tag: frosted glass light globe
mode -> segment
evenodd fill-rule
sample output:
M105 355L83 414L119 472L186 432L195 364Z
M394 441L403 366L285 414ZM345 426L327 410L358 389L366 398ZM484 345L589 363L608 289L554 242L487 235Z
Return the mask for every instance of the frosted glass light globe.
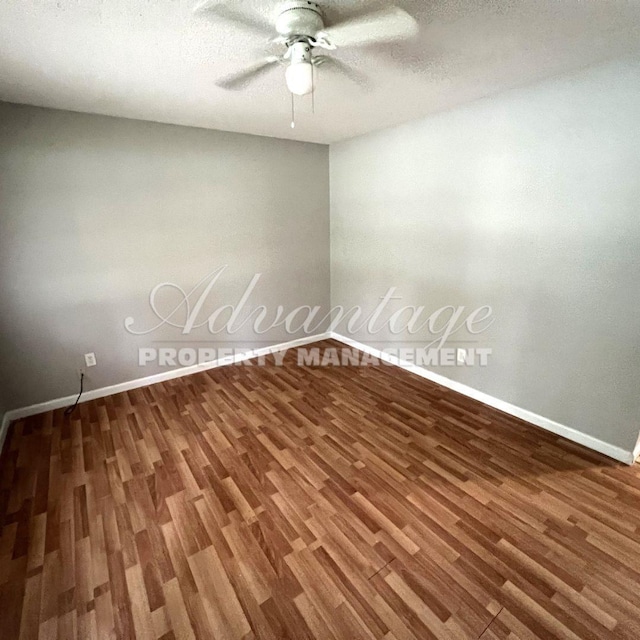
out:
M311 93L313 89L313 75L312 64L307 62L291 63L287 68L285 74L287 86L291 93L298 95L305 95Z

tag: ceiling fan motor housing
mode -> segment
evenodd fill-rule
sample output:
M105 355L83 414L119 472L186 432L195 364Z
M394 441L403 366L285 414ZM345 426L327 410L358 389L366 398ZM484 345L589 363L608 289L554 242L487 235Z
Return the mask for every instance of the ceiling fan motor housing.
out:
M293 1L288 2L281 6L275 24L277 32L284 38L292 38L298 36L304 36L312 38L320 31L324 28L323 15L320 7L317 3L306 0Z

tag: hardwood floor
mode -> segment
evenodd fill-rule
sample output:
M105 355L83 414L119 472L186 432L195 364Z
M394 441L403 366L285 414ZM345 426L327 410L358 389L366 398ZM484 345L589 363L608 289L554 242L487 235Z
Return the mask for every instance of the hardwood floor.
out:
M640 638L640 474L637 466L626 467L394 367L298 367L291 351L282 366L229 366L80 405L70 420L59 410L13 423L0 462L0 636L4 638L271 639L439 638L495 640Z

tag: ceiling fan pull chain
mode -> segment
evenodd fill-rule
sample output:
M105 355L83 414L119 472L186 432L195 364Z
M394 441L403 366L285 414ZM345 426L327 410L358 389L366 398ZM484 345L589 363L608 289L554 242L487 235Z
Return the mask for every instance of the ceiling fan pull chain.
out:
M294 99L294 95L295 94L291 93L291 129L295 128L295 110Z

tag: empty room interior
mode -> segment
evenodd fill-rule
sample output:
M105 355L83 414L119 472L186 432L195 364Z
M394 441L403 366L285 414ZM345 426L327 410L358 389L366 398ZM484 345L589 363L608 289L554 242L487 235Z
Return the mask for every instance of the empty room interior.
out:
M640 3L624 0L381 0L237 0L3 0L0 8L0 638L51 640L636 640L640 639L640 300Z

